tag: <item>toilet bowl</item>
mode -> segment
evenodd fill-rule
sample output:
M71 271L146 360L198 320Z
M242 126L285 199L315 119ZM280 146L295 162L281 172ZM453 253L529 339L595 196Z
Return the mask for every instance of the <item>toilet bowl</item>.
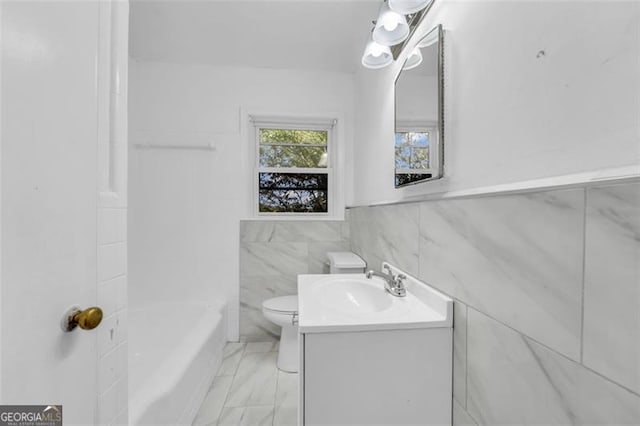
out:
M298 330L297 323L298 299L296 295L277 297L265 300L262 304L262 310L264 317L282 328L280 340L280 344L277 362L277 367L281 370L288 372L297 372L299 363L298 356Z
M278 357L277 362L277 367L286 372L298 372L299 366L299 354L297 316L298 314L298 299L296 295L285 296L277 297L265 300L262 304L262 311L265 318L274 323L282 327ZM364 272L366 265L363 259L351 252L328 252L327 256L330 274L360 273Z

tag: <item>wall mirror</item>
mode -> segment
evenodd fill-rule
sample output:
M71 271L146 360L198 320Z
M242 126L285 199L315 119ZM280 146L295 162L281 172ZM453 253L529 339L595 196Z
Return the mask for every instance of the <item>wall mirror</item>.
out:
M437 26L426 35L415 42L408 43L406 48L412 49L395 82L395 188L441 178L443 174L444 146L443 92L444 88L443 59L443 41L442 26Z

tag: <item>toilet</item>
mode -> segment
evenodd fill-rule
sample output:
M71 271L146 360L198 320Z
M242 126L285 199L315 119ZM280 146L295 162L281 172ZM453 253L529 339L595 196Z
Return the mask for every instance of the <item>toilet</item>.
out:
M298 372L299 361L298 332L297 322L298 308L298 299L297 295L290 295L268 299L262 302L262 311L265 318L282 328L277 362L277 366L280 370L293 373ZM326 254L328 262L330 274L364 273L366 265L365 261L353 252L329 252Z

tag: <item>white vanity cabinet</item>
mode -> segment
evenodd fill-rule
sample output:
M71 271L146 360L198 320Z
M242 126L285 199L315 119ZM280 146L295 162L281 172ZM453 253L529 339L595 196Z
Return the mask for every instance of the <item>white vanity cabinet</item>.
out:
M406 279L407 297L399 298L385 292L382 279L367 279L362 275L341 276L303 275L298 280L299 299L300 363L300 398L299 425L442 425L451 424L452 406L452 372L453 309L452 300L411 277Z

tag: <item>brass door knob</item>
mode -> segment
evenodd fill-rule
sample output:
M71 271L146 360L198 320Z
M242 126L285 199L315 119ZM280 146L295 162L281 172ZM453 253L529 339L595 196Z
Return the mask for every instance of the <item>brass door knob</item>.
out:
M77 307L72 307L67 311L63 317L61 326L63 330L68 332L73 330L78 326L82 329L87 330L91 330L97 327L101 323L103 316L102 310L98 307L92 307L82 310Z

